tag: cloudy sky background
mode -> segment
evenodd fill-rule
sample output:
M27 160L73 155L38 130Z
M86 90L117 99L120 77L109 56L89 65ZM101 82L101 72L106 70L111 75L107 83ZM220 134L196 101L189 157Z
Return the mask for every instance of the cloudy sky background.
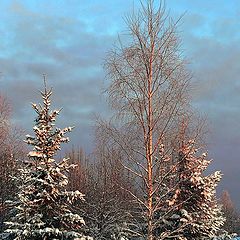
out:
M0 73L0 93L8 97L12 104L14 123L30 132L33 124L34 114L30 106L30 102L38 102L39 98L38 89L42 88L42 73L47 74L48 82L54 89L54 106L63 108L60 120L60 126L75 125L76 129L72 135L72 143L83 147L88 152L92 151L94 135L94 114L109 116L109 111L106 102L101 94L105 75L102 67L103 59L116 41L118 32L120 34L127 28L122 17L131 11L133 6L138 7L138 1L124 0L67 0L63 1L57 0L46 1L32 0L13 1L9 0L0 0ZM185 54L190 62L189 68L194 72L194 83L195 89L193 98L195 107L202 113L208 115L210 132L208 140L210 157L214 159L212 169L221 169L225 175L219 189L228 189L236 204L240 207L240 191L239 187L240 171L240 40L240 2L236 0L203 0L199 1L185 0L166 0L167 8L171 8L170 15L177 19L183 12L185 14L179 28Z

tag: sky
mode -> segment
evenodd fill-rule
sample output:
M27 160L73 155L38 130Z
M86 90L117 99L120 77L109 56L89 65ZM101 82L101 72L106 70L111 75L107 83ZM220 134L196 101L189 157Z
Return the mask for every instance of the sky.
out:
M27 133L32 133L33 120L35 116L30 104L32 102L39 102L39 89L43 87L42 75L46 73L49 86L54 87L53 107L63 107L59 122L61 127L72 125L76 127L71 135L72 144L82 146L89 154L93 148L94 138L95 115L100 115L107 118L111 114L106 100L102 94L106 77L102 66L107 53L117 41L117 36L127 30L123 17L131 11L133 7L138 8L140 2L129 0L53 0L49 1L35 0L0 0L0 93L6 96L12 104L12 117L15 124L25 129ZM193 73L193 104L199 112L207 116L210 130L207 140L208 144L209 155L213 160L210 170L222 170L224 175L218 191L227 189L238 207L240 207L240 192L239 187L240 165L240 48L240 1L236 0L227 1L223 0L165 0L166 6L173 18L177 19L184 13L182 20L179 26L179 35L182 40L182 47L185 55L190 63L188 67Z

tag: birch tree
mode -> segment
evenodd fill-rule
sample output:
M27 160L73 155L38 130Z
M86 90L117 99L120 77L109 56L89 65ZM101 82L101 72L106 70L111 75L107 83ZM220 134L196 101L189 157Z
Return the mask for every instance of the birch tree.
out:
M161 202L157 201L156 194L168 195L170 190L163 186L165 181L169 181L170 176L173 172L174 166L165 163L169 160L166 158L167 148L174 138L174 129L180 116L185 113L188 103L188 89L190 78L190 74L186 69L185 62L180 47L180 41L177 35L177 25L178 21L174 22L166 13L162 4L156 7L154 1L150 0L145 4L141 3L141 10L129 15L126 19L130 40L125 44L120 40L120 44L109 53L105 66L111 82L107 90L109 97L110 104L116 113L114 120L107 124L102 124L103 131L111 136L112 143L120 146L126 157L126 161L122 163L128 171L140 178L141 186L141 195L137 196L131 193L143 210L143 219L145 220L147 228L145 236L149 240L153 240L155 225L154 214L161 206ZM165 147L164 156L162 154L163 142ZM162 167L168 165L168 170ZM170 130L172 139L170 139Z
M114 112L114 116L109 122L99 121L100 135L108 140L108 144L119 149L123 156L121 163L125 170L137 178L137 192L125 189L135 200L137 204L135 209L136 225L132 230L136 230L135 235L148 240L163 239L181 239L181 232L188 223L179 226L175 225L174 234L168 231L168 215L173 217L176 207L173 203L173 198L181 180L178 176L181 162L178 155L180 136L179 131L182 119L188 119L187 129L194 138L198 138L198 128L191 130L191 119L193 115L190 103L190 85L191 75L187 68L186 61L181 50L181 43L177 30L179 20L175 21L170 18L165 9L163 2L157 3L152 0L148 0L145 4L141 2L141 9L126 17L126 21L129 34L126 43L120 38L119 43L109 54L106 60L105 67L110 80L110 84L106 91L108 95L110 105ZM213 179L213 188L217 186Z

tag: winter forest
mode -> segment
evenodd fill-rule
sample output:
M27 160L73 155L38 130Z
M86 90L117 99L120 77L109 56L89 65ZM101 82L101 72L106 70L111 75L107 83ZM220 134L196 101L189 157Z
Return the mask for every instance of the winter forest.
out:
M192 81L194 74L189 67L188 59L182 47L181 33L179 26L184 19L185 13L178 18L172 17L166 1L143 0L138 7L133 7L124 18L127 31L116 37L116 44L110 46L102 63L106 79L103 94L109 106L110 116L95 116L94 121L94 141L91 153L87 154L84 149L71 144L71 133L76 130L70 121L63 128L59 118L64 114L64 107L53 101L55 90L47 73L40 73L41 87L29 104L36 117L32 121L33 130L29 132L11 122L11 103L2 90L0 96L0 187L0 238L7 240L217 240L236 239L240 232L240 215L227 190L218 193L217 188L225 172L212 170L211 166L214 160L209 157L206 135L208 131L208 120L204 114L192 104ZM4 73L4 66L0 71Z

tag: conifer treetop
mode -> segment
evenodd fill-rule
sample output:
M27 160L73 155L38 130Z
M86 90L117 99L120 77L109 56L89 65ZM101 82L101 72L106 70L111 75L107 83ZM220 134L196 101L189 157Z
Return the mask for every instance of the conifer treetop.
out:
M33 128L35 134L35 138L29 135L26 135L26 140L27 144L34 146L34 150L29 153L29 157L38 158L43 158L47 161L51 161L55 154L56 155L57 151L61 150L61 143L65 143L69 142L69 137L65 137L65 134L72 131L73 127L67 127L63 129L55 128L55 124L56 118L60 113L61 109L51 111L50 108L51 102L50 98L52 94L52 89L48 90L45 82L45 86L44 91L40 92L43 100L43 104L38 104L32 103L33 108L37 114L37 118L35 120L36 125Z

